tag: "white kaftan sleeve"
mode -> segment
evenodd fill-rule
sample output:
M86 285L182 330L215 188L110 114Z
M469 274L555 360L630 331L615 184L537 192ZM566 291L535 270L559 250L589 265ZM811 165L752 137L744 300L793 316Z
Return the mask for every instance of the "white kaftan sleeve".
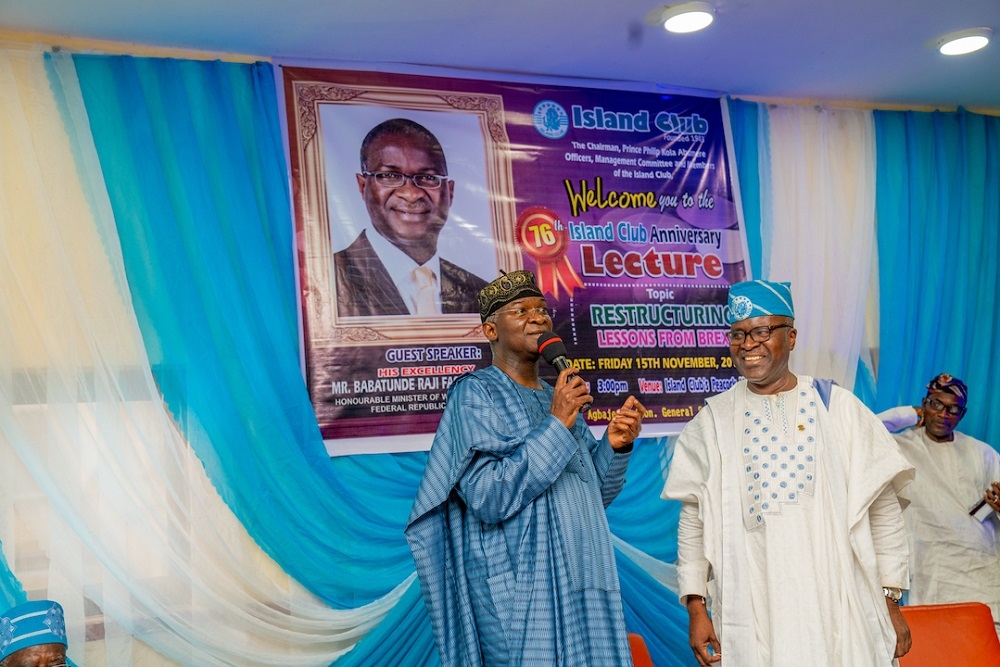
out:
M918 423L919 417L913 407L909 406L900 406L883 411L876 416L883 423L890 432L895 433L914 426Z
M909 589L909 550L905 526L899 501L892 485L888 485L875 499L869 509L869 517L873 543L876 554L879 581L881 586L904 589Z
M707 597L707 583L710 566L704 555L703 535L704 527L699 515L697 502L682 502L678 526L678 550L677 571L679 600L682 605L686 604L686 597L692 595Z

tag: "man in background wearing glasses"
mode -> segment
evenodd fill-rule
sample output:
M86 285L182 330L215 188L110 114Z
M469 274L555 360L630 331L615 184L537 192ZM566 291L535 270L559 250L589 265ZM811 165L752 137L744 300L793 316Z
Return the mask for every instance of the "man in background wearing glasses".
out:
M622 488L633 442L639 435L644 407L631 395L612 418L602 439L596 439L580 413L593 399L575 367L562 370L553 386L538 377L538 337L553 328L544 297L531 273L519 269L496 279L479 293L482 332L492 347L492 366L461 376L450 388L446 408L436 434L405 533L410 546L443 667L515 666L520 667L618 667L631 664L613 542L605 510Z
M66 667L67 639L63 608L57 603L49 599L29 602L13 607L0 616L0 667Z
M1000 453L985 443L955 430L966 412L968 389L960 379L942 373L931 379L920 407L901 406L878 414L891 432L906 429L894 435L903 453L917 470L916 479L908 491L913 503L906 513L913 560L912 580L908 600L912 605L978 601L990 606L997 629L1000 635ZM970 509L987 504L978 515L970 514Z
M689 612L689 643L699 664L750 667L792 665L872 667L887 666L910 649L910 633L897 604L908 579L907 542L898 491L912 478L913 470L878 419L848 391L827 382L789 371L789 358L797 338L790 284L757 280L732 285L729 292L730 354L743 379L724 393L712 397L678 437L662 497L681 501L677 571L680 601Z
M447 220L454 190L454 181L448 179L445 155L437 138L423 126L409 119L398 118L386 121L373 128L363 140L360 153L361 172L356 175L358 188L370 216L372 235L366 229L347 248L334 254L334 261L338 315L342 317L405 315L429 316L457 313L474 313L478 311L476 296L487 281L437 255L438 237Z

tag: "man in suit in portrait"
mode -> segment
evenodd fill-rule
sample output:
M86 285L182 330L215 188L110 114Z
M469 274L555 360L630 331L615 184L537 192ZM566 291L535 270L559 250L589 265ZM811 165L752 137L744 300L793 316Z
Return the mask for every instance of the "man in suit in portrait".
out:
M361 145L361 173L356 175L358 188L369 213L373 234L365 230L346 248L334 254L334 262L338 315L342 317L406 315L419 316L479 312L477 293L487 284L485 280L438 256L438 237L447 220L454 189L454 181L448 179L445 155L438 139L423 126L408 119L397 118L380 123L368 133Z

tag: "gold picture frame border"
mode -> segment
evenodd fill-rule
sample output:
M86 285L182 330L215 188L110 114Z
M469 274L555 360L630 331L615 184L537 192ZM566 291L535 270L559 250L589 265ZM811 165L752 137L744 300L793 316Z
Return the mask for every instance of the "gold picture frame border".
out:
M510 144L505 125L502 96L496 94L302 80L292 80L291 85L297 152L293 157L298 163L297 213L300 217L297 227L300 263L300 292L309 345L315 347L346 347L400 343L413 345L483 342L479 314L459 314L430 317L339 317L336 312L336 292L326 180L325 156L319 106L326 104L380 106L404 110L472 114L477 116L484 140L490 215L498 267L508 271L524 268L514 233L516 214Z

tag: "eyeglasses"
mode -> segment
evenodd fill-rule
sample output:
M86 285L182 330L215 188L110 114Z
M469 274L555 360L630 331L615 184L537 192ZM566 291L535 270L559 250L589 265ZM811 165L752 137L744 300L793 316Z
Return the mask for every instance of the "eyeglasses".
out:
M363 171L362 175L366 177L373 176L377 184L386 188L395 189L403 186L409 179L418 187L425 190L435 190L440 188L443 182L447 179L447 175L430 174L426 173L406 174L391 171L377 172Z
M748 331L736 330L732 330L724 332L731 346L743 344L748 334L753 341L762 343L770 339L773 331L782 328L789 328L793 325L787 324L781 324L777 325L763 326L754 328Z
M935 412L946 412L952 416L960 417L964 415L966 411L966 408L957 404L947 405L933 398L925 397L924 402L925 406Z
M553 313L546 307L527 308L519 307L505 310L498 310L493 315L505 314L508 313L517 318L523 318L529 315L539 315L551 319Z

